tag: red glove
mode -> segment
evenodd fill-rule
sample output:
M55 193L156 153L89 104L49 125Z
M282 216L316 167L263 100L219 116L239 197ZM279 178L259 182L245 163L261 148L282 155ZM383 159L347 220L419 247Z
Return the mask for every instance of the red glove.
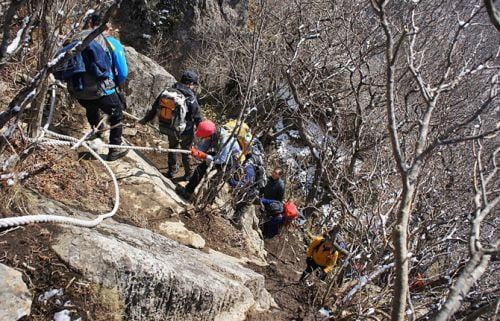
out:
M202 160L207 158L208 154L195 148L191 148L191 154L194 158L201 159L203 159Z

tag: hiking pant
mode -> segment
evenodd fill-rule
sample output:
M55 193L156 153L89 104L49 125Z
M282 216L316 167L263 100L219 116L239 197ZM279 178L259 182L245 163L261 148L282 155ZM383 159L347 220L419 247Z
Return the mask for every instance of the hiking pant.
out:
M194 138L194 136L182 135L179 137L171 134L167 134L168 140L168 148L170 149L179 148L189 150L191 149ZM168 153L168 170L173 174L177 169L177 157L176 153ZM185 175L189 176L191 175L190 160L189 162L190 156L189 154L183 154L181 155L183 166L185 171Z
M86 100L78 99L79 103L86 109L86 114L88 121L92 127L96 127L99 123L100 119L99 109L109 116L110 127L120 124L123 118L122 104L119 96L115 93L112 94L105 96L95 100ZM111 128L109 135L109 144L121 145L122 139L122 125Z
M209 166L208 162L204 161L197 166L189 180L189 181L185 188L185 191L190 194L193 194L196 188L201 181L203 177L206 173Z
M272 217L266 216L264 218L266 221L263 223L262 228L263 235L265 239L271 239L280 233L281 227L282 227L284 223L284 219L282 215L277 215Z
M299 281L301 281L307 276L313 272L318 268L321 268L323 272L325 267L319 265L310 257L309 256L306 260L307 266L300 278ZM322 275L319 279L323 280L326 278L326 274L327 273L322 273Z

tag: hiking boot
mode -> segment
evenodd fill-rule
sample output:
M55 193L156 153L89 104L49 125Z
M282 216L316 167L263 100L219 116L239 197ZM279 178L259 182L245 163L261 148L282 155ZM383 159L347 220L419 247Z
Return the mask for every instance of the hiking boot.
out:
M107 161L113 161L119 159L123 157L128 153L128 149L122 150L118 149L110 148L107 157Z
M166 178L171 179L174 177L175 173L177 173L178 169L176 168L171 169L169 168L167 172L164 175Z
M192 197L192 194L186 191L184 187L181 186L177 186L175 189L175 191L179 196L183 198L187 201L190 201Z

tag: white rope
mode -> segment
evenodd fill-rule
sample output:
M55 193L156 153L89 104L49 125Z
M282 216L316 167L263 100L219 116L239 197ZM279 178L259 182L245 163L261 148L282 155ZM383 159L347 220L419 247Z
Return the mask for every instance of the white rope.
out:
M70 149L77 149L80 145L85 147L96 159L102 163L110 175L113 181L115 198L113 209L108 213L103 214L92 220L87 220L65 216L51 215L29 215L25 216L4 218L0 219L0 228L3 228L16 226L37 223L53 223L66 224L84 227L94 227L101 223L104 219L114 216L118 210L120 202L119 193L119 186L115 175L109 165L101 158L99 154L89 147L84 141L90 133L87 133L79 140L73 137L58 134L58 136L63 137L76 143Z
M0 218L0 228L4 228L36 223L53 223L66 224L84 227L94 227L101 223L104 219L111 217L117 213L120 204L119 193L119 186L115 175L109 165L101 158L99 154L90 147L85 141L92 132L88 132L80 139L65 135L56 133L48 129L48 125L50 122L50 116L49 120L42 130L40 136L32 141L40 144L56 146L70 146L73 150L81 146L85 147L98 161L102 163L108 172L112 179L114 187L115 200L113 209L109 213L103 214L92 220L87 220L65 216L51 215L31 215L16 217ZM147 151L151 151L161 153L170 153L168 152L190 154L191 150L173 149L167 149L159 147L151 147L105 144L99 144L98 147ZM46 138L46 134L55 138ZM55 97L55 90L53 94Z
M93 147L101 147L119 149L137 150L142 151L151 151L159 153L178 153L191 154L191 150L175 149L167 149L160 147L148 147L129 145L118 145L99 143ZM44 138L38 143L45 145L52 145L67 146L72 144L71 142L58 140L56 139Z

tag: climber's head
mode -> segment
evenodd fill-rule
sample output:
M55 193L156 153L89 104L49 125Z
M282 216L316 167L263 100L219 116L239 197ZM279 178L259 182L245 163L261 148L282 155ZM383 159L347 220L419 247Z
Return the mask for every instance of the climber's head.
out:
M216 132L216 127L215 123L209 120L204 120L198 124L197 129L195 133L195 136L199 138L204 139L212 137Z

